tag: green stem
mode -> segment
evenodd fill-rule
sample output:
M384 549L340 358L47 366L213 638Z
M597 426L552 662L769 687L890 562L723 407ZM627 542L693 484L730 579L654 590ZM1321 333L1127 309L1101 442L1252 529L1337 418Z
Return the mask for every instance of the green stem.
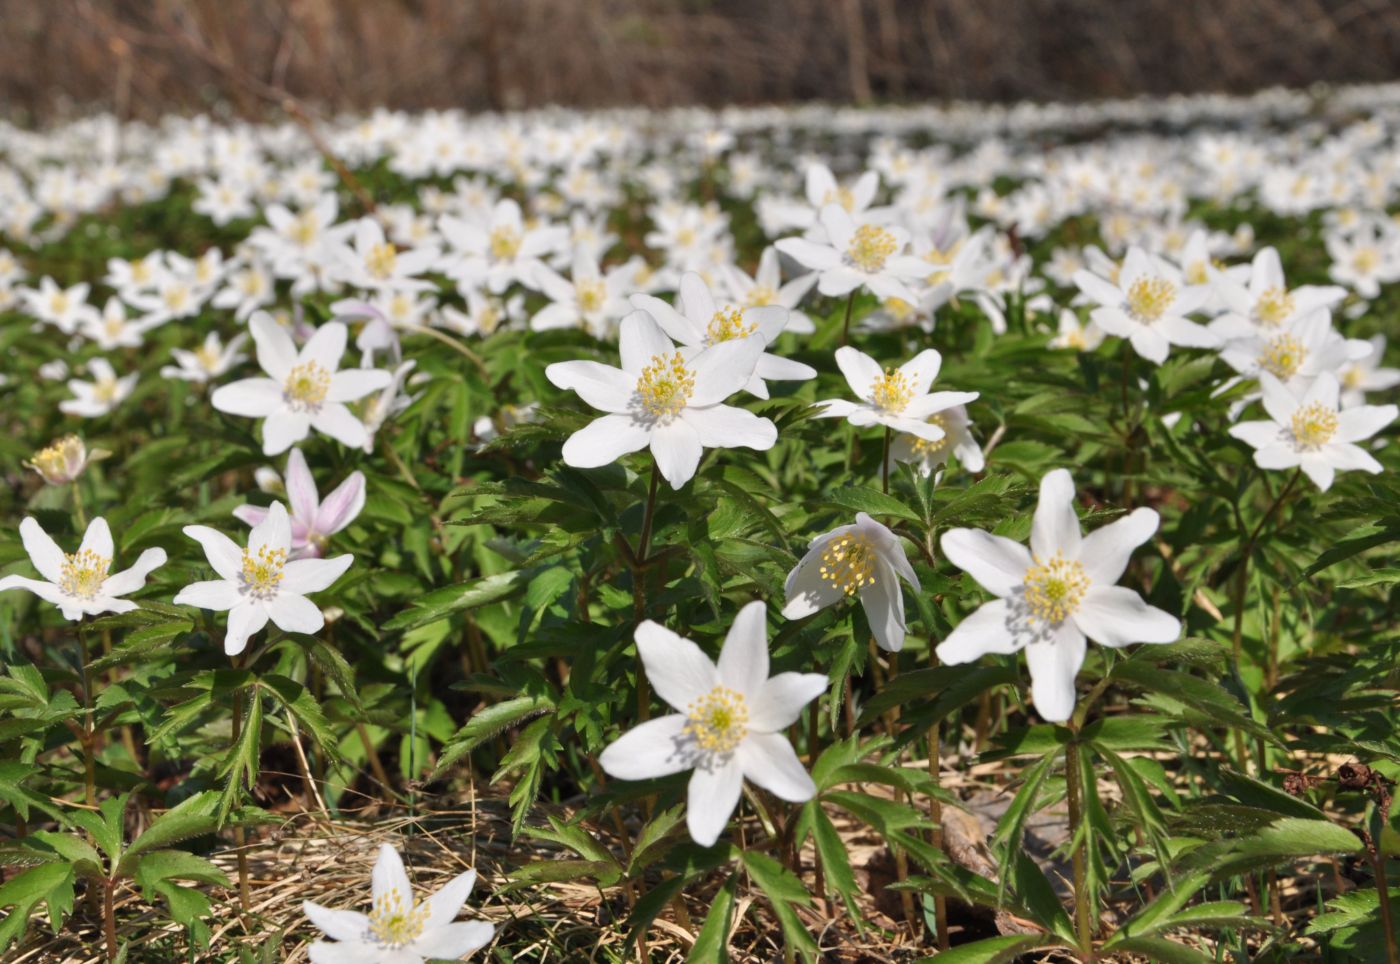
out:
M649 555L660 477L659 468L653 453L651 459L651 471L647 499L645 504L642 527L632 573L633 585L634 615L638 627L645 618L645 564ZM639 721L644 722L649 719L649 687L643 665L638 660L637 669L637 708Z
M941 787L941 719L936 718L931 724L927 733L929 759L928 772L935 789ZM936 937L940 951L949 949L946 897L940 893L934 896ZM943 815L941 801L935 796L929 796L930 819L933 824L931 835L931 844L940 851L944 849ZM929 659L931 668L936 668L939 664L933 639L929 639Z
M233 831L237 858L240 907L242 914L248 915L251 904L248 861L246 851L246 835L242 824L235 824ZM231 695L232 704L231 749L235 754L241 736L243 709L241 691L236 688ZM242 782L244 769L240 764L234 768L231 779ZM239 668L240 656L236 655L230 658L235 671Z
M890 451L892 431L889 426L885 426L884 432L881 469L882 477L882 492L887 495L889 493L890 471Z
M1092 963L1097 959L1093 946L1093 925L1086 879L1086 853L1087 837L1083 842L1077 843L1082 822L1080 772L1078 756L1078 742L1073 740L1065 745L1065 771L1066 791L1071 847L1075 923L1080 951L1085 960Z
M84 714L83 736L82 740L85 772L85 801L89 807L96 807L96 787L95 764L96 739L91 676L88 666L89 656L84 627L80 621L78 628L78 635L80 651L80 668L82 685Z
M848 344L849 336L849 327L851 320L854 300L856 292L854 288L849 295L845 310L840 344L844 346Z
M85 532L87 525L87 517L84 503L81 492L81 484L78 479L74 479L71 483L74 508L79 524L79 528Z
M395 326L405 330L429 336L441 342L460 354L473 364L488 386L491 384L491 376L482 358L455 339L442 332L430 327L410 323L398 322Z

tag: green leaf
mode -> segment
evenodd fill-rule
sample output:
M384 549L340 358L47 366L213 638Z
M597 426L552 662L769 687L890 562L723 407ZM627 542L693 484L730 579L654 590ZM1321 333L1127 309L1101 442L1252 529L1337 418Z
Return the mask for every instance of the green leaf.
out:
M522 696L485 706L470 718L464 726L444 745L441 756L432 774L434 779L475 748L508 728L534 716L552 709L553 703L542 696Z
M957 946L933 956L919 959L915 964L1006 964L1015 960L1021 955L1037 949L1057 946L1057 942L1051 942L1039 935L1007 935L989 938Z
M841 838L834 824L824 810L819 799L814 799L803 805L803 822L809 823L822 871L828 884L841 896L854 921L860 918L855 902L858 887L851 865L845 842Z
M738 886L738 874L732 874L711 900L710 909L686 959L687 964L725 964L728 959L728 936L732 926L731 919Z
M259 685L269 690L288 711L300 727L308 732L321 750L335 762L341 759L338 739L310 690L302 684L290 678L276 674L267 674L260 678Z
M999 900L1006 890L1017 856L1021 851L1026 822L1032 813L1042 787L1061 751L1056 750L1046 755L1022 772L1022 785L998 823L991 845L998 856Z
M1242 706L1226 691L1210 681L1184 673L1168 670L1137 660L1130 659L1118 662L1111 672L1113 678L1135 684L1144 689L1163 695L1200 713L1216 724L1240 729L1277 745L1282 745L1273 732L1246 715Z
M811 898L804 883L774 859L753 851L744 851L741 858L750 875L767 896L783 932L787 949L802 955L806 961L816 962L817 945L794 911L791 905L810 906Z
M1117 951L1141 955L1149 960L1163 964L1217 964L1216 957L1182 944L1156 937L1136 937L1119 942L1113 947Z
M827 503L859 512L865 512L878 520L892 517L920 523L924 521L922 516L899 499L871 488L850 486L838 489L828 494L826 498Z
M409 609L389 619L382 628L387 631L411 630L445 618L455 613L484 606L523 593L537 570L516 570L485 577L475 581L441 588L427 593L414 602Z
M132 842L118 866L119 874L130 874L132 862L146 852L169 847L184 840L214 832L219 826L219 795L214 791L204 791L186 799L156 818L145 831Z
M41 903L45 904L52 929L55 933L61 928L63 921L72 910L74 902L74 872L72 867L64 863L46 863L23 872L0 886L0 907L10 906L14 908L0 923L0 951L4 951L12 943L24 935L28 921L35 916L35 908Z

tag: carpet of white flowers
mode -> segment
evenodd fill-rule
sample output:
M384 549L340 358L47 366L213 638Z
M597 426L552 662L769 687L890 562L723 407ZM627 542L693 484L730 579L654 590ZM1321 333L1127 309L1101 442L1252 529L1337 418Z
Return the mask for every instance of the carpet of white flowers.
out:
M1400 738L1400 491L1396 399L1400 366L1400 88L1066 106L366 116L258 125L172 117L153 125L97 117L37 132L0 125L0 948L8 960L417 962L466 956L507 961L1397 961Z

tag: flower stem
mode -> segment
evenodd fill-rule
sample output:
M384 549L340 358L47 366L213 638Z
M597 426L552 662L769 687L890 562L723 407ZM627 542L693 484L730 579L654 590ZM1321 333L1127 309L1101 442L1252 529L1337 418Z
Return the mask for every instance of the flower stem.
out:
M928 750L928 773L935 788L941 787L941 719L934 719L927 732ZM934 895L936 937L939 949L944 951L950 947L947 929L947 901L943 894ZM930 795L929 800L929 815L933 824L930 843L940 851L944 850L945 842L944 836L942 804L938 797ZM934 642L930 636L929 647L930 668L937 668L939 663Z
M398 322L395 326L405 330L429 336L441 342L460 354L472 363L489 388L491 382L491 376L482 358L457 340L446 334L431 327L404 322Z
M638 627L645 618L645 565L649 555L656 502L658 494L660 475L655 456L651 454L651 471L647 498L644 508L642 528L634 558L632 574L633 586L634 617ZM638 720L643 723L649 719L650 692L643 665L639 659L636 666L637 677L637 706Z
M854 288L849 295L845 310L840 345L844 346L848 344L849 334L849 327L852 315L853 305L856 292Z
M74 509L80 528L85 531L87 527L87 517L84 503L81 492L81 484L79 480L75 478L71 483Z
M1086 880L1086 842L1076 843L1082 823L1080 772L1077 740L1072 740L1065 745L1065 777L1072 865L1075 922L1080 952L1085 960L1091 963L1097 959L1093 946L1093 926Z
M233 829L237 860L239 896L241 910L244 915L248 915L251 902L249 883L249 871L246 850L246 836L242 824L235 824ZM232 695L232 722L230 748L235 752L241 736L243 711L241 695L236 689ZM243 778L243 768L240 764L234 768L231 778L240 782ZM235 669L239 668L239 656L233 656L232 661Z
M881 470L882 476L882 492L887 495L889 493L890 473L890 451L892 431L888 425L884 430Z
M103 921L107 955L108 961L115 961L118 955L118 948L114 909L114 891L117 882L113 879L103 880L102 903Z
M95 765L96 739L91 675L88 668L89 656L84 626L79 622L78 633L80 656L80 669L83 694L84 722L82 730L82 739L85 773L85 802L90 807L96 807L96 788Z

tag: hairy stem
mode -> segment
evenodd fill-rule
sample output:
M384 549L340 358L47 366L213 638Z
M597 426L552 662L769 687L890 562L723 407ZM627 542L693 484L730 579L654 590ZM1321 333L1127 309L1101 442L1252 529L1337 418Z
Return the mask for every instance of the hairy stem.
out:
M844 346L848 344L849 336L849 326L851 321L853 306L855 295L855 288L849 294L845 310L840 344Z
M1076 741L1071 741L1065 745L1065 771L1066 791L1071 847L1075 923L1080 951L1086 961L1092 962L1097 959L1093 946L1093 920L1086 880L1086 851L1087 839L1080 843L1076 843L1082 823L1080 772L1078 756L1078 745Z
M237 858L239 895L241 911L244 915L248 915L251 902L249 883L249 871L246 850L246 836L242 824L236 824L233 829ZM243 711L241 695L236 689L232 696L232 732L230 746L236 748L241 736ZM239 781L243 780L243 767L237 766L231 775L232 779ZM233 657L234 667L238 667L238 657Z
M928 752L928 772L935 788L941 787L941 719L934 719L927 732ZM934 897L936 937L940 951L950 947L947 928L947 901L944 895L937 893ZM930 843L940 851L944 849L945 841L944 836L942 802L935 796L929 796L929 815L933 824ZM929 660L931 668L936 668L939 664L934 641L930 636L929 645Z

